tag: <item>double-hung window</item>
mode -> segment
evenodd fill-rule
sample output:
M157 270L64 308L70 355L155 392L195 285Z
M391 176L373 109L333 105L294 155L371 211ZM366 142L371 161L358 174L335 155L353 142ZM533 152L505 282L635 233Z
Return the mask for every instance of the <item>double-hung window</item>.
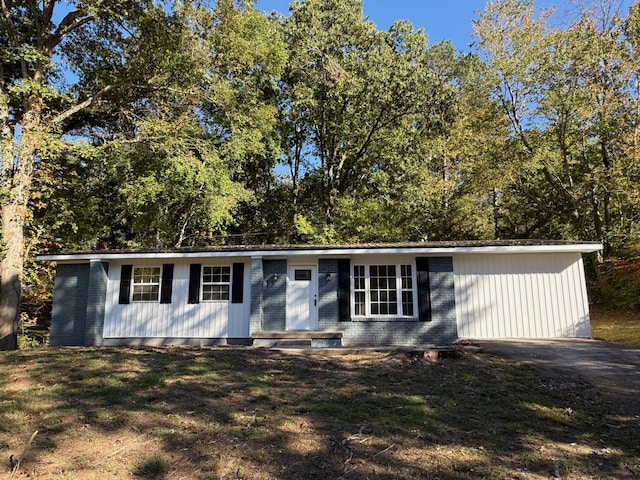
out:
M231 271L230 266L202 266L202 301L228 301L230 297Z
M133 267L133 285L132 300L135 302L156 302L159 300L161 276L161 267Z
M374 317L414 317L415 299L413 273L413 266L409 264L398 264L382 265L353 265L353 311L355 316Z

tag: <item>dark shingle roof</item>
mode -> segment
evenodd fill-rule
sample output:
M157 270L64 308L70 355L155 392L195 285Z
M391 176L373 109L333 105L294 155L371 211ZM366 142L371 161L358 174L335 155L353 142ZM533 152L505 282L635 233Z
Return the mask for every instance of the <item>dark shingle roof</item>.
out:
M599 244L595 242L522 239L514 240L470 240L448 241L436 241L393 243L372 243L329 245L296 244L292 245L280 244L211 246L197 247L124 249L102 250L67 251L50 254L54 255L84 255L89 254L97 256L101 255L171 253L179 254L208 253L218 253L271 252L286 251L290 252L301 251L323 251L328 252L340 250L363 250L372 249L376 250L421 249L439 249L493 247L524 247L547 246L593 246L595 251Z

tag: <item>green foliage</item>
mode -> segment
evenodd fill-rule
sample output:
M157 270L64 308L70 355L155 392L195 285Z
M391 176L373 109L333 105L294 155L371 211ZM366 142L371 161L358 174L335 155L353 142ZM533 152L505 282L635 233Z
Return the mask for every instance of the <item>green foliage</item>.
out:
M439 78L433 70L425 34L405 22L398 22L387 32L377 30L373 23L363 18L361 0L341 2L322 0L293 3L290 17L282 23L290 56L282 78L280 110L283 149L286 153L284 160L290 171L295 204L315 209L315 215L331 229L335 220L336 209L341 196L359 195L358 191L376 171L397 165L402 159L397 147L401 139L419 140L431 131L445 128L448 121L448 110L455 92L446 78Z
M235 208L251 199L251 191L244 187L243 163L253 156L265 154L265 139L273 128L275 108L264 99L274 87L274 74L282 61L276 24L262 17L252 8L236 9L231 2L218 2L215 9L189 3L176 7L170 15L158 7L144 9L132 34L116 28L109 18L76 31L63 50L66 59L85 87L104 88L106 81L120 82L113 75L123 75L130 88L110 91L110 101L92 106L81 122L69 124L74 135L60 153L58 162L46 163L39 169L33 207L39 221L49 224L52 238L60 238L64 245L96 248L148 246L175 246L200 243L212 235L224 235L228 227L236 222ZM81 42L91 48L79 49Z
M38 328L37 319L30 317L27 313L23 312L20 316L18 336L17 335L18 347L20 349L28 349L42 347L46 346L48 343L48 331L41 328Z
M637 16L633 7L627 19L613 11L613 3L602 2L604 16L598 18L595 11L582 11L578 20L566 30L551 29L548 22L551 11L536 13L533 2L526 0L501 0L489 3L474 26L480 50L486 58L488 66L486 81L493 86L493 96L499 103L510 126L509 141L519 144L520 152L508 168L515 180L499 189L504 199L504 215L519 224L514 226L528 236L537 233L546 236L554 234L563 238L598 239L605 244L605 255L623 248L634 234L638 220L637 204L639 179L637 142L638 124L637 110L640 100L637 89L638 71L635 50L634 27ZM518 220L515 205L527 205L528 214Z
M622 307L635 307L639 304L640 292L640 257L636 256L634 257L612 257L605 260L605 262L597 267L599 270L597 274L599 278L596 288L592 289L592 300L609 306Z

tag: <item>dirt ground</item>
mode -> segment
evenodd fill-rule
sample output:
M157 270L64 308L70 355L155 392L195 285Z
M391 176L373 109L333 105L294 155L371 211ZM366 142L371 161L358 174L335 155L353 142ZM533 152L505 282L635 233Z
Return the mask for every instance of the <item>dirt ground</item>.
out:
M501 351L506 342L495 345L484 343L485 354L470 348L443 359L415 351L303 352L286 352L248 348L53 348L0 354L0 459L0 478L62 480L128 479L193 480L405 479L462 480L498 479L541 480L552 478L581 479L632 479L640 477L640 420L639 413L623 415L617 402L604 399L595 385L572 372L586 373L581 357L551 359L551 349L564 356L562 345L513 344L509 353L521 359L508 359ZM574 346L587 352L597 349L606 357L607 347L587 342ZM588 359L596 367L606 371L607 362ZM626 396L624 411L632 411L633 398ZM543 367L549 368L540 375L531 365ZM628 377L637 372L637 364L631 365Z

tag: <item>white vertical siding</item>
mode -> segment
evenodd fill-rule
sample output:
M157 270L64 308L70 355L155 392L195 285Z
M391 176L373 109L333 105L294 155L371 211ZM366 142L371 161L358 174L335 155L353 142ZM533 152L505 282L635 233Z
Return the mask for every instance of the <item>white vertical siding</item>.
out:
M454 280L458 334L460 338L525 338L590 337L589 312L582 258L580 253L454 255Z
M249 338L250 268L249 262L245 263L243 303L234 304L230 302L204 302L193 304L188 304L189 267L190 263L208 263L197 259L189 261L182 260L174 262L174 270L172 300L170 304L161 304L157 302L134 302L122 305L118 303L121 267L121 263L110 263L103 338L139 337L143 338L154 337L177 338ZM136 262L127 262L136 266L157 265L168 262L143 260Z

